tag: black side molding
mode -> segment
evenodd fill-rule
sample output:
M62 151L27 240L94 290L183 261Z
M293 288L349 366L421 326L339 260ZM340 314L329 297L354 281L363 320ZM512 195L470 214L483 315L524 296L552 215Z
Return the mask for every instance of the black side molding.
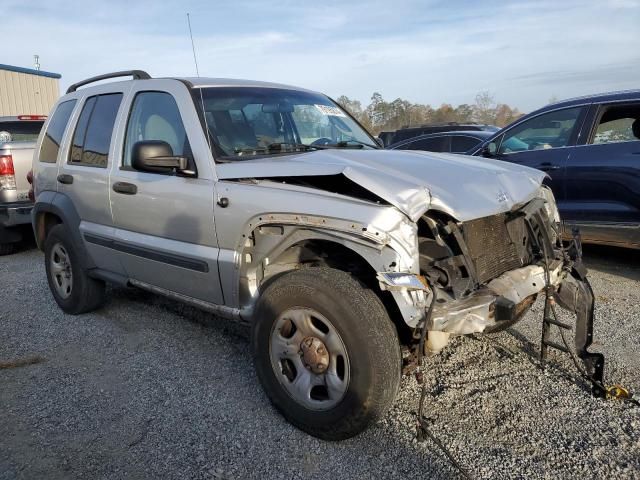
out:
M85 240L89 243L101 246L125 253L155 261L191 270L205 273L209 271L209 266L207 262L179 255L171 254L166 253L144 247L132 245L124 242L110 239L90 234L84 234Z

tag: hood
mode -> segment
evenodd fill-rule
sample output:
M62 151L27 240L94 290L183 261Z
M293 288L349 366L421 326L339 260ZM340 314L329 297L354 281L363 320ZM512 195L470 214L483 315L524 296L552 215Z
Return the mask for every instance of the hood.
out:
M293 155L286 155L218 164L216 169L219 179L301 177L335 175L342 175L396 207L415 222L429 209L441 210L461 222L505 212L534 198L545 176L541 171L497 160L459 155L414 151L327 149Z

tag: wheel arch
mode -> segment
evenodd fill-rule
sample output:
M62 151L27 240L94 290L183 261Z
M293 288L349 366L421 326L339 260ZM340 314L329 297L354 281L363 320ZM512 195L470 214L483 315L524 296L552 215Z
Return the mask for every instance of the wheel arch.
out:
M397 253L387 246L370 242L365 239L319 229L286 225L270 224L255 229L246 238L240 256L239 281L238 292L240 305L252 308L263 289L281 275L299 269L319 266L332 268L349 273L361 283L372 290L383 304L395 326L401 341L409 342L411 338L411 330L407 324L406 312L400 307L398 298L390 292L381 290L375 274L380 271L393 269L398 262Z
M82 264L84 268L94 268L95 264L86 249L80 231L80 225L81 219L72 201L67 195L57 192L46 191L39 194L32 212L32 225L37 245L40 250L44 250L44 244L48 234L53 226L63 223L68 230L74 245L80 255Z

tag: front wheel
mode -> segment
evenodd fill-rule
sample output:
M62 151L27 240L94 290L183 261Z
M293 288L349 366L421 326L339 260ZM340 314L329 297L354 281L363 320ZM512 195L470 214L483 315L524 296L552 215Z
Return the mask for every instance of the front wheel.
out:
M401 352L396 330L379 298L347 273L329 268L308 268L285 274L269 284L258 301L252 335L252 343L257 373L265 391L276 408L293 424L307 433L326 440L340 440L354 436L385 414L397 394L401 375Z

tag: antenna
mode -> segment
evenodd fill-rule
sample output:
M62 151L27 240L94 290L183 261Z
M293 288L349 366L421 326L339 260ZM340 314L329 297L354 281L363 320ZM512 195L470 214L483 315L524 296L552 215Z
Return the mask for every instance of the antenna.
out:
M198 88L200 96L203 120L204 120L206 131L207 140L210 150L212 145L211 138L211 134L210 132L206 114L204 100L203 96L202 87ZM190 19L190 15L191 14L187 13L187 18L194 60L196 71L197 76L200 77L199 72L196 54L191 25Z
M35 70L40 70L39 55L34 55L34 66Z
M194 60L196 71L197 76L200 77L199 72L197 60L195 47L193 37L190 19L190 15L191 14L187 13L187 17L190 36L191 41Z

